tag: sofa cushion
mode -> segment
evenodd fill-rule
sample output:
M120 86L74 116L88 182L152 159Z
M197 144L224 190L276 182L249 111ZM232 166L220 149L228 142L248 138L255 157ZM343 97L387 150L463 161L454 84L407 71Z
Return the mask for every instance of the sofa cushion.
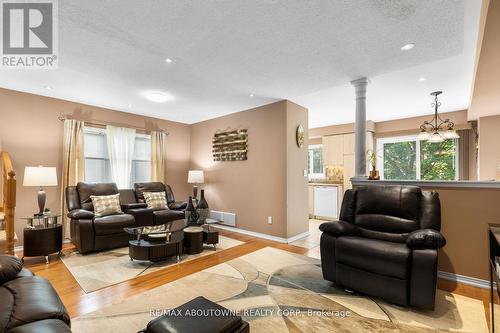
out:
M20 273L23 268L22 260L14 256L2 255L0 257L0 285L13 279Z
M127 227L131 227L135 226L135 221L133 216L128 214L120 214L118 215L111 215L102 217L98 217L94 219L94 229L96 235L107 235L120 233L124 232L123 228Z
M120 193L116 194L101 196L96 196L92 195L91 197L92 203L94 207L94 214L96 217L109 216L107 215L121 214L122 212L120 202Z
M135 182L134 187L136 198L138 202L145 202L144 193L145 192L165 192L165 185L161 182L147 182L145 183L136 183Z
M44 278L34 276L32 277L24 277L16 279L6 283L0 288L5 295L2 295L2 303L11 302L13 303L10 315L10 319L7 326L7 330L32 322L47 319L56 319L61 320L68 324L70 323L70 318L63 304L51 284Z
M355 222L357 226L376 231L395 233L408 233L420 228L419 218L420 219L421 200L422 194L420 188L412 186L362 186L356 189Z
M159 225L168 223L169 222L177 220L184 219L185 215L185 213L181 211L169 210L160 210L156 211L153 211L155 225Z
M9 331L9 333L34 333L32 332L41 333L71 333L71 330L68 325L64 322L60 320L56 319L45 319L47 320L42 320L19 326Z
M403 279L407 279L410 262L411 251L405 244L388 242L375 239L370 239L353 236L338 237L335 243L335 254L337 262L366 271L387 276Z
M93 210L92 201L90 197L93 195L98 196L115 194L119 193L117 187L115 183L87 183L79 182L77 185L77 189L81 207L82 209Z

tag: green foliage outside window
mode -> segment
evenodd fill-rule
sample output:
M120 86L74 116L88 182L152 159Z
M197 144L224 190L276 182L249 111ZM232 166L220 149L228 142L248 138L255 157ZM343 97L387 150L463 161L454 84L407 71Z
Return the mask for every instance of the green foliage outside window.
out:
M455 180L455 162L456 140L452 139L448 139L441 143L437 143L421 142L421 179L426 180Z
M387 179L410 180L416 180L416 141L407 141L405 142L388 143L383 145L384 149L384 178Z
M456 150L456 140L452 139L448 139L441 143L432 143L425 141L420 141L420 180L454 180L456 172L455 168ZM386 143L383 145L384 169L384 179L407 180L413 180L417 179L417 141L406 141L404 142Z

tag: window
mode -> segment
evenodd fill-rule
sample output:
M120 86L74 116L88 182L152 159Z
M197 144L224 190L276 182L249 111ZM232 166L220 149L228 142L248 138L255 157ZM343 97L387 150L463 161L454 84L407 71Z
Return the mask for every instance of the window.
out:
M84 145L85 167L85 182L112 182L110 163L107 146L106 132L105 129L86 127L84 131ZM151 140L149 135L137 134L135 142L134 153L132 164L130 189L135 182L148 182L151 178Z
M377 162L382 179L407 180L454 180L458 179L458 141L455 139L448 139L441 143L433 143L418 140L416 136L407 136L405 137L394 137L378 139L377 144L378 151Z
M309 176L312 177L324 177L323 159L322 152L322 145L310 145L309 147L308 154L309 152L308 162Z

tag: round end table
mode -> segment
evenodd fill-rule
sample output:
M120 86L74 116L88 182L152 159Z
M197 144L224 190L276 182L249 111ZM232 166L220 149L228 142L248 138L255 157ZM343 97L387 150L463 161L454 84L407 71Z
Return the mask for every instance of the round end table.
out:
M184 229L184 244L186 248L186 254L200 254L203 250L203 228L199 227L193 227L188 227Z

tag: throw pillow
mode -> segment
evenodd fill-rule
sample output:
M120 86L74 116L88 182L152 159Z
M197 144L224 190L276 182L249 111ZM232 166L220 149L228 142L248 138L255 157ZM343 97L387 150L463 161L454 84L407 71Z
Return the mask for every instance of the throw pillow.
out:
M143 194L148 208L155 210L158 210L169 209L167 204L166 195L164 191L162 192L144 192Z
M120 202L119 198L120 194L118 194L99 196L93 196L95 195L90 196L92 203L94 207L94 215L97 217L107 216L108 215L121 214L123 213L120 206Z

